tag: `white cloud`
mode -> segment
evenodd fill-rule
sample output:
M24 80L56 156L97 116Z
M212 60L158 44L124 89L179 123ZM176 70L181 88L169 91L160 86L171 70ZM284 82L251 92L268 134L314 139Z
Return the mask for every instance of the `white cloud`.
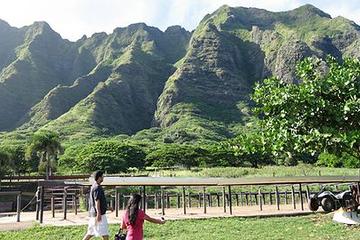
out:
M179 25L184 26L187 30L192 30L206 14L214 11L222 5L226 4L232 6L256 7L266 9L272 11L283 11L292 9L306 3L310 3L335 17L341 15L357 22L360 23L360 0L345 0L341 1L325 0L310 1L304 0L190 0L79 0L0 0L0 19L7 21L12 25L18 27L31 24L35 21L45 21L49 23L54 30L60 33L63 37L73 40L80 38L83 34L90 35L96 32L104 31L110 33L115 27L126 26L132 23L140 22L144 22L149 25L158 27L163 30L172 25Z

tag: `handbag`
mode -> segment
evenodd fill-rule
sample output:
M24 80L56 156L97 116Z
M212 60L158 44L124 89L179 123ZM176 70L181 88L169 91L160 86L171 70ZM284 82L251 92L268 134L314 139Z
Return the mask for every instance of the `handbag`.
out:
M126 240L126 233L121 230L123 229L119 229L118 233L116 234L115 235L114 240Z

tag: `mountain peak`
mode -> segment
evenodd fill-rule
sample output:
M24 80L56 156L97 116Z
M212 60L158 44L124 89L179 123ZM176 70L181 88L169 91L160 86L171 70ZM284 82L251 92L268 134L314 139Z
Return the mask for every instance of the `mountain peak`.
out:
M107 34L106 32L95 32L97 33L93 33L90 38L104 38L108 35Z
M44 29L48 30L52 30L50 26L47 22L43 21L35 21L31 26L34 28Z
M45 37L46 38L50 38L48 37L59 39L61 38L60 34L59 34L52 29L49 24L43 21L35 21L32 25L24 27L24 28L26 31L25 40L26 38L25 42L29 42L41 35Z
M129 25L125 27L119 27L115 28L113 32L116 33L120 33L124 31L131 32L135 32L139 30L145 30L152 27L147 26L144 22L138 22L140 23L134 23Z
M289 12L294 12L298 14L305 15L316 15L321 17L330 18L332 17L328 14L324 12L318 8L310 4L306 4L304 5L299 7Z
M149 27L143 22L138 22L140 23L136 23L128 25L128 27L127 27L130 31L133 30L143 29Z
M171 32L187 32L186 29L185 29L179 25L172 25L174 26L170 26L164 31L168 33Z
M47 22L43 21L35 21L33 24L27 27L26 26L27 30L28 37L39 35L39 34L52 35L60 36L58 33L53 30Z

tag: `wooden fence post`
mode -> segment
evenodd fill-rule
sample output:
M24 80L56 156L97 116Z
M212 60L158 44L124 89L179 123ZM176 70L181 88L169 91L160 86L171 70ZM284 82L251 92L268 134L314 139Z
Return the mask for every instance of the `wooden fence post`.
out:
M186 214L186 197L185 186L182 187L182 192L183 206L183 213ZM190 197L190 193L189 191L189 195Z
M192 203L191 198L191 193L189 190L188 197L188 205L190 209L192 206L192 205L191 201Z
M161 201L162 215L165 215L165 204L164 193L164 189L165 188L161 187Z
M205 215L207 211L206 206L206 187L203 187L203 203L204 213Z
M259 188L258 191L258 199L259 203L258 201L260 211L264 210L263 209L262 206L262 197L261 188Z
M304 210L303 197L302 190L302 186L300 182L299 186L300 200L301 208L302 212Z
M292 200L293 208L296 209L296 204L295 193L294 186L292 185L291 189L292 193L291 191L292 196Z
M155 192L154 197L154 208L157 209L158 209L158 194L159 193Z
M212 196L210 192L208 195L207 193L208 201L208 206L211 207L212 207Z
M306 185L306 189L307 201L308 203L310 200L310 190L308 185Z
M115 214L117 218L119 214L119 203L120 193L119 193L117 188L115 186Z
M225 187L224 185L222 190L223 202L223 210L225 214L226 212L226 196Z
M40 198L40 224L44 223L43 222L44 205L44 188L45 187L41 186L40 191L41 191Z
M40 204L40 194L41 194L40 190L40 186L37 187L36 198L36 206L35 204L36 208L36 221L39 220Z
M262 201L263 205L266 205L266 200L265 202L266 198L265 193L262 193Z
M64 213L63 219L66 220L67 218L67 189L68 188L64 187L63 198L63 215Z
M240 192L240 205L243 206L243 194L244 193Z
M170 193L166 192L166 203L168 209L169 207L170 209L171 205L169 194Z
M280 210L280 202L279 193L278 186L275 187L276 191L276 200L277 210Z
M229 203L229 210L231 216L232 214L232 198L231 187L229 184L228 189Z
M53 194L51 197L51 206L52 218L55 218L55 200Z
M17 201L16 200L17 204L17 222L20 222L21 204L21 192L17 195L16 199Z
M177 208L180 208L181 206L181 199L180 201L181 197L180 199L180 194L178 193L176 193L177 199Z

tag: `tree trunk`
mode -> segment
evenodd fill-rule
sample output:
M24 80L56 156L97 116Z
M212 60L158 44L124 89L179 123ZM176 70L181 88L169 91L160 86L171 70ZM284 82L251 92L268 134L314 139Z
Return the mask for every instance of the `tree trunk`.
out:
M49 164L49 177L53 175L52 168Z
M49 180L50 170L50 160L48 151L46 151L46 180Z
M46 164L46 174L45 172L46 176L46 180L49 180L49 166L50 165Z

